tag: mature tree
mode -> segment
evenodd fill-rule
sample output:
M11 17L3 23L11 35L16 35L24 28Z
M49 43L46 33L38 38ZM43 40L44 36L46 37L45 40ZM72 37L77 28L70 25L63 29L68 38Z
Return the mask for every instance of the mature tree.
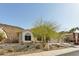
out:
M39 38L40 36L41 40L41 41L46 42L47 42L52 38L56 38L57 32L56 33L57 25L55 24L50 22L44 21L38 21L40 22L35 22L37 23L32 30L33 33L35 37Z
M36 38L37 38L44 43L45 43L46 46L50 47L47 45L48 41L52 40L52 39L60 41L62 39L63 39L64 36L63 33L61 33L57 32L58 26L56 23L47 21L40 20L39 22L36 22L34 27L32 28L32 32Z
M72 28L68 31L70 32L74 32L77 28L79 31L79 28L77 27L73 28Z

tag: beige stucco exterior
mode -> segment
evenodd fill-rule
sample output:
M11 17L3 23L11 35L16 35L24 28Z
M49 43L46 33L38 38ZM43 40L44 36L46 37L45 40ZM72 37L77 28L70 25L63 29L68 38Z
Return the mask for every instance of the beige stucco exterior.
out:
M19 36L19 38L20 42L21 42L25 43L34 41L34 38L32 32L29 30L25 30L21 32ZM25 39L25 35L28 35L29 33L31 37L31 41L26 41Z
M6 34L7 35L7 39L4 40L4 43L18 43L23 42L23 43L27 42L31 42L29 41L25 41L25 36L28 32L29 33L31 34L31 41L34 41L33 40L33 36L31 32L30 30L25 30L22 28L14 26L4 24L0 24L0 28L2 28L2 29Z

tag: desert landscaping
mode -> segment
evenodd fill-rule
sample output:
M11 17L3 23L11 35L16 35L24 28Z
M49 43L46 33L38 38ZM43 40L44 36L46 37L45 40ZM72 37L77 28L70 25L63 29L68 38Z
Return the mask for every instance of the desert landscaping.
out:
M30 30L25 30L21 28L15 27L14 26L1 24L3 28L1 28L1 30L0 34L3 34L1 35L0 36L1 37L0 40L1 40L0 47L0 55L7 55L5 56L12 55L12 56L16 55L14 56L19 55L26 54L37 53L45 51L48 51L53 50L54 51L55 50L62 49L70 47L73 47L74 45L74 42L72 42L73 44L69 43L72 41L66 41L65 38L67 37L68 40L71 40L69 39L68 38L65 34L68 34L64 32L56 32L56 28L55 25L51 25L54 23L48 23L45 21L41 22L43 23L39 22L36 27L35 25L34 28ZM18 35L17 37L17 33L21 33L23 30L23 35L22 33L20 36ZM27 36L31 34L33 36ZM3 31L6 30L5 32ZM22 35L22 39L21 36L21 35ZM12 30L13 29L15 30ZM7 35L4 35L5 34ZM26 36L23 36L24 35ZM9 36L11 37L8 37ZM23 38L24 37L26 38Z

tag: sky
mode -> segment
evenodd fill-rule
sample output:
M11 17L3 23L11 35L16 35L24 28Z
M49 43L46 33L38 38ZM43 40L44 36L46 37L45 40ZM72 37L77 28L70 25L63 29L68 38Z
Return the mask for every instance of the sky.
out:
M30 3L24 3L26 4L22 3L23 4L19 3L15 3L17 4L12 3L2 4L0 2L0 23L12 25L21 27L25 29L29 29L32 28L35 22L40 20L42 16L42 19L48 21L52 22L56 22L57 24L58 26L59 24L59 30L61 31L65 31L70 29L74 27L79 27L79 4L75 3L77 4L72 3L74 4L62 3L38 3L40 4L36 3L38 4Z

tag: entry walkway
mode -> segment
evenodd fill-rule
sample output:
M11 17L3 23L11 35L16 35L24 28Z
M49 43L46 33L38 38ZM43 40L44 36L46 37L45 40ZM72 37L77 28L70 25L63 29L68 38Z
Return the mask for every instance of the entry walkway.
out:
M76 46L68 48L57 50L47 51L36 53L28 54L20 55L23 56L55 56L63 54L72 52L77 51L79 50L79 46Z

